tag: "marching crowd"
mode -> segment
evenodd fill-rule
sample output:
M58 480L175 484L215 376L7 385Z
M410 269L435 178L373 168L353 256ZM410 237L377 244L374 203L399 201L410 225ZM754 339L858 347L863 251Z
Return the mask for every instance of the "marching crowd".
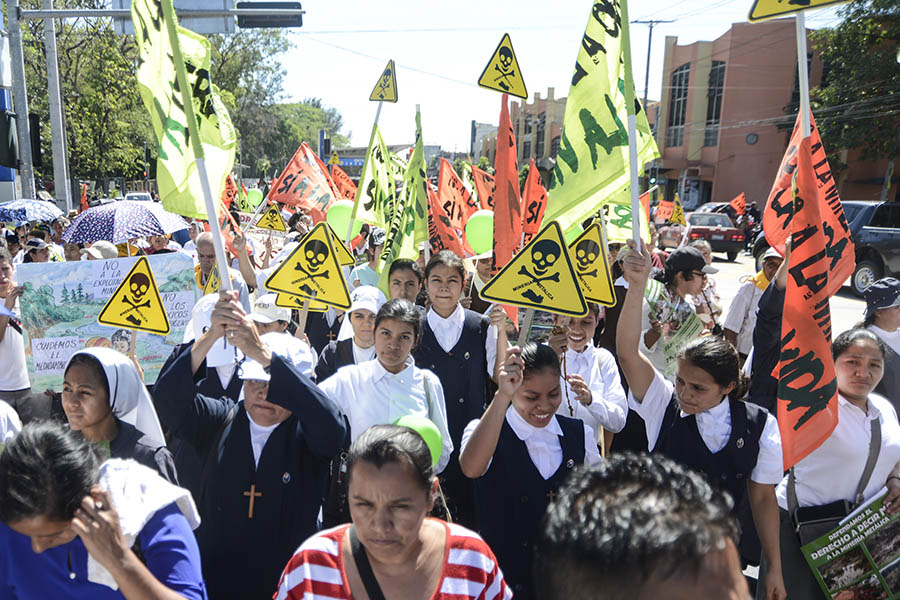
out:
M384 230L366 227L352 245L361 263L343 274L352 290L349 310L309 313L301 327L299 311L280 307L263 284L308 232L312 221L298 212L280 253L238 234L232 242L231 292L210 293L195 304L183 344L174 347L154 384L146 386L126 330L118 348L86 348L69 358L61 390L33 391L28 374L16 266L28 262L104 260L137 254L184 252L195 260L195 280L201 295L216 263L212 236L197 222L181 233L121 243L66 244L61 237L69 222L11 223L0 246L0 481L0 599L51 598L324 599L433 598L437 599L708 598L812 599L824 597L800 550L804 509L845 510L887 486L889 512L900 512L900 281L886 277L869 287L859 325L836 336L832 345L838 389L838 425L826 441L785 474L775 406L787 259L772 249L727 307L716 291L710 246L698 241L667 252L630 243L608 246L618 303L610 308L591 303L584 318L553 317L553 328L539 341L521 340L506 311L478 294L492 275L490 254L466 260L446 250L392 263L378 273ZM703 323L694 336L676 335L691 318ZM760 565L758 584L741 573L748 565Z

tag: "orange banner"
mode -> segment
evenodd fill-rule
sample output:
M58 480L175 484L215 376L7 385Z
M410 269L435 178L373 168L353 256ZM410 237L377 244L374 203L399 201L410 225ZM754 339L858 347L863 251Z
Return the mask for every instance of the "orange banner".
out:
M787 224L792 241L782 323L781 354L774 375L779 379L777 413L783 448L784 470L788 469L817 448L831 433L838 422L837 385L831 350L831 320L829 302L830 258L830 239L827 221L832 214L829 205L820 202L819 178L814 162L813 141L805 137L795 149L795 170L792 194L794 211ZM853 248L851 243L849 250L852 257Z
M453 227L436 194L429 184L427 188L428 204L428 220L429 240L432 254L442 250L449 250L461 257L466 257L474 254L462 240L460 236Z
M738 215L743 215L746 210L746 198L744 193L741 193L728 204L735 210Z
M662 220L667 222L671 217L674 211L674 202L664 200L659 202L656 212L654 221L658 221Z
M237 186L232 174L229 173L226 178L225 184L222 195L222 202L225 208L228 209L237 196L238 190Z
M826 252L830 274L828 278L826 292L830 296L837 292L855 268L855 249L850 237L849 226L843 212L836 183L832 175L815 122L810 114L811 135L810 140L811 163L815 177L815 194L807 197L809 202L814 202L823 220L818 222L826 237ZM792 136L768 199L762 220L766 238L769 244L783 254L785 241L792 230L792 220L794 208L791 196L791 186L792 176L797 167L801 137L799 115ZM806 233L793 228L800 235Z
M476 166L472 165L472 174L481 209L493 210L494 206L493 193L494 195L494 177Z
M650 193L648 190L639 196L639 201L644 211L647 218L648 222L650 221Z
M79 213L85 210L90 207L89 206L87 198L87 184L81 184L81 193Z
M503 94L499 124L494 168L495 172L494 207L493 272L495 273L506 266L520 247L522 231L522 211L518 176L516 142L509 114L507 94Z
M437 194L444 210L455 228L462 229L469 216L481 208L476 201L464 186L462 181L446 159L441 158L440 165Z
M548 199L547 193L542 184L540 174L532 157L525 184L522 202L523 213L522 228L522 247L528 244L531 240L540 230Z
M357 192L357 186L349 176L337 165L331 165L331 177L337 189L341 199L351 200L355 200Z
M237 231L241 231L239 224L235 221L228 208L222 200L219 212L220 212L219 225L223 235L224 244L226 248L235 258L239 255L233 245L233 240Z
M280 175L271 185L268 199L292 206L299 206L305 209L315 223L323 221L328 207L336 200L332 182L326 168L304 141Z

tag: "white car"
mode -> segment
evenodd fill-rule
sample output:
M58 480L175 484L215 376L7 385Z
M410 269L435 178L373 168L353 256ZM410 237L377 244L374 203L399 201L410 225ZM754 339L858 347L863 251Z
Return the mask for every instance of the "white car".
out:
M152 197L150 193L146 192L128 192L125 196L125 200L150 201L152 201Z

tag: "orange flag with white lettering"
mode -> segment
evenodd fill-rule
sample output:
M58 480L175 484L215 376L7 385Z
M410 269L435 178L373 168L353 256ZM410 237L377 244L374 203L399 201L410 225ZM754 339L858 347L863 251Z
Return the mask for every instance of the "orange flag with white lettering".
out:
M548 199L547 193L542 184L541 177L532 157L524 188L522 202L523 217L522 224L522 247L528 244L531 240L540 230Z
M304 141L277 179L271 185L268 200L292 206L302 206L316 223L324 220L327 209L337 199L333 184L325 166Z
M746 208L746 198L744 193L742 192L728 204L736 211L737 215L744 215Z
M457 232L452 225L449 217L444 210L438 197L429 184L427 188L428 208L428 219L429 241L432 253L438 252L442 250L449 250L462 258L474 255L473 251Z
M462 181L453 168L449 161L441 157L438 181L438 189L437 194L446 213L456 228L462 229L470 216L481 207L464 186Z
M827 223L835 217L832 209L821 195L813 139L808 137L798 141L794 155L794 172L790 204L780 197L780 202L792 208L790 217L783 222L792 241L782 323L780 358L773 375L779 380L777 405L778 423L782 439L784 470L788 469L820 446L829 436L838 422L837 383L831 351L831 321L829 299L832 290L841 285L850 273L839 255L831 255L836 245L852 257L855 250L848 238L838 240L839 233Z
M349 176L337 164L331 165L331 176L339 195L340 199L355 200L357 192L357 186Z
M516 144L508 108L508 95L503 93L498 132L495 159L494 215L493 224L494 229L493 250L493 273L497 272L508 264L520 247L522 231L522 212L518 176Z
M228 209L237 196L238 190L236 183L232 174L229 173L226 178L225 184L223 189L222 198L222 202L225 208Z
M494 177L476 166L472 165L472 174L477 194L481 209L489 210L493 210L494 206L493 196L494 190Z

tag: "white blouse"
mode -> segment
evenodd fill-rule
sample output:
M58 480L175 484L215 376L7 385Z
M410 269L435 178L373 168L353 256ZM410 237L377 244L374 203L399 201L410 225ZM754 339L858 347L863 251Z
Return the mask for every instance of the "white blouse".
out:
M600 426L614 433L620 432L625 426L628 408L626 397L615 359L608 350L589 345L581 353L570 349L565 352L565 375L578 374L584 379L592 394L592 403L586 407L580 403L570 385L561 378L562 400L556 413L582 420L592 431L597 442L602 443L597 437L597 430ZM570 403L575 415L570 415L569 408ZM568 391L568 402L565 396Z

